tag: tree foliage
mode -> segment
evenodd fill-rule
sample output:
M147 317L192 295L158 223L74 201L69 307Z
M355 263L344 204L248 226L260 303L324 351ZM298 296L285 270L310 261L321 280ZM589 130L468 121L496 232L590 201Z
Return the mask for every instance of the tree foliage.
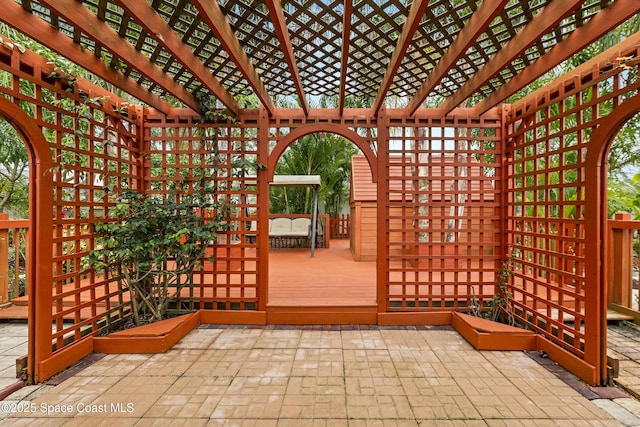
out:
M105 269L116 273L122 286L130 292L134 319L137 325L150 321L158 321L164 318L171 303L175 301L184 287L193 283L193 274L205 258L208 244L216 239L217 232L228 227L227 216L229 206L221 202L208 200L199 194L178 198L163 199L156 197L146 197L134 190L125 190L118 197L109 221L99 222L95 225L97 249L90 253L89 264L96 269ZM205 211L214 213L211 218L204 215Z
M319 193L319 201L320 211L330 214L338 214L349 197L349 184L351 169L351 157L360 151L349 141L334 134L312 134L299 139L284 152L276 168L276 174L283 175L320 175L322 183ZM313 206L313 192L312 188L292 187L273 187L271 191L271 211L275 213L298 214L311 214Z
M29 181L28 172L29 160L25 144L22 139L8 122L0 117L0 212L8 211L15 217L25 218L28 214L28 189Z
M623 212L630 213L634 219L640 219L640 172L629 179L620 180L614 179L609 179L608 192L608 214L610 219L616 212Z
M636 114L620 131L612 143L609 158L608 201L608 214L610 219L616 212L624 212L631 213L634 219L640 219L640 144L640 114Z

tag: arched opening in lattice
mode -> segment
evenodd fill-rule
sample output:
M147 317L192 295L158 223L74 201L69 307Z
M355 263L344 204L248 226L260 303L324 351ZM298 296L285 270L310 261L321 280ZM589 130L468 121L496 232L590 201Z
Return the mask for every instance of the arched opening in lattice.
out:
M8 214L11 219L24 219L28 218L28 214L29 196L28 192L29 184L29 169L30 157L22 138L7 120L0 115L0 213Z
M629 119L619 130L608 148L608 155L605 160L607 164L607 181L603 186L607 191L607 219L615 221L609 223L612 233L611 250L614 257L619 257L624 260L621 268L611 273L609 301L635 311L640 311L640 298L638 294L638 247L639 229L635 227L625 229L625 223L617 221L632 220L640 220L640 149L637 144L640 139L640 112Z
M41 272L36 266L46 265L48 257L42 249L49 245L52 238L44 233L36 233L35 230L42 230L51 218L51 207L50 180L45 173L51 166L50 154L41 133L33 121L19 107L5 99L0 99L0 119L3 130L3 149L7 149L8 142L5 138L12 138L13 151L10 156L3 156L3 176L12 168L26 180L27 188L27 205L26 220L6 224L7 240L12 240L13 250L13 264L14 274L12 282L5 280L1 303L6 304L5 297L14 301L25 295L30 295L29 299L24 301L29 312L28 321L27 372L24 373L30 381L34 376L36 351L35 346L40 332L35 326L39 320L38 311L39 307L35 298L36 288ZM7 163L7 157L13 157L12 164ZM16 256L16 252L21 252L21 256Z
M309 125L304 129L297 129L274 146L269 159L269 172L271 177L285 175L320 175L322 183L319 190L317 248L312 259L309 246L311 239L294 235L296 224L312 220L314 207L314 189L310 187L272 186L270 191L269 276L269 307L287 306L308 307L344 305L357 306L370 306L373 312L376 301L376 237L376 211L375 206L369 211L371 232L366 239L374 253L372 258L362 262L354 254L354 235L335 236L332 223L349 215L350 232L354 233L354 222L362 218L354 218L352 209L354 185L353 164L366 169L362 178L375 198L376 186L374 179L375 166L370 163L370 158L375 158L369 144L349 129L339 130ZM274 229L288 222L292 227L291 236Z
M604 267L601 283L606 311L603 315L601 321L606 339L601 353L607 355L608 365L615 366L611 361L633 357L624 346L619 345L621 337L627 337L637 332L624 321L637 323L640 318L640 296L638 290L638 258L640 231L640 153L637 153L637 143L640 139L640 107L630 107L623 110L624 115L613 114L610 137L606 140L597 142L604 143L605 153L601 160L602 174L602 194L603 206L600 217L600 226L603 233L602 243L605 249L601 261ZM625 378L624 370L629 368L623 364L619 364L620 372L614 372L612 376Z
M9 307L12 316L25 312L28 300L26 295L27 283L32 278L34 261L29 253L33 245L33 232L29 226L29 199L32 194L29 173L33 158L23 137L4 116L0 113L0 304ZM27 353L28 341L27 329L22 326L11 326L10 329L3 328L0 337L13 343L11 351L18 351L22 354ZM10 360L3 368L0 380L4 385L16 382L15 371Z

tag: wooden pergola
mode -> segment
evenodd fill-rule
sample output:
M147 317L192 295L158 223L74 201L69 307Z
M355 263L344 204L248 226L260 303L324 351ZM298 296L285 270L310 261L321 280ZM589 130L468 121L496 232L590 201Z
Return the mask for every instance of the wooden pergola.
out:
M375 118L390 96L408 100L400 111L410 117L428 100L428 105L446 116L462 105L473 108L473 114L483 114L638 13L633 1L581 0L529 2L524 0L462 1L438 0L409 2L391 1L343 1L265 2L237 1L217 2L170 0L16 1L2 0L3 13L0 19L102 79L166 115L174 109L165 99L168 95L195 113L201 112L200 98L213 96L235 116L241 112L235 97L255 94L270 116L287 115L273 103L275 97L293 96L306 116L310 114L309 97L337 97L337 113L344 116L346 106L361 100L371 104L369 115Z
M638 71L640 34L635 34L548 85L517 100L514 96L563 62L640 13L638 0L418 0L406 3L396 0L205 1L201 0L0 0L0 20L88 71L90 78L75 78L34 52L24 51L4 37L0 49L0 72L12 75L11 84L0 87L0 115L11 122L24 137L32 157L31 177L32 281L29 285L31 334L28 375L40 382L93 351L93 337L130 315L130 307L116 278L83 268L85 258L94 245L92 224L103 219L113 205L112 195L125 188L136 188L148 194L167 194L178 179L207 164L210 153L202 147L202 134L215 133L217 180L224 183L220 195L237 204L240 212L233 234L242 236L257 217L256 243L219 241L216 261L202 270L180 305L199 311L201 322L266 324L268 317L268 190L278 159L290 144L309 133L332 132L353 141L367 158L377 190L377 320L379 324L440 324L450 322L452 312L468 311L473 298L492 299L497 275L508 253L515 263L509 286L516 318L538 334L538 346L591 384L606 382L606 277L606 153L615 134L640 108ZM238 159L266 165L250 178L238 172Z

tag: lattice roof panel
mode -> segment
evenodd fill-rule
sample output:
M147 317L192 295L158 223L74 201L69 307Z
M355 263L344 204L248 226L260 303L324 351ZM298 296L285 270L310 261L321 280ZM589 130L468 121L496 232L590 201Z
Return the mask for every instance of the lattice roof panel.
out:
M438 0L430 3L418 29L415 34L396 76L394 83L390 89L390 93L400 96L411 96L415 91L415 87L424 80L454 40L471 14L476 8L476 1L461 1L453 6L449 0ZM465 76L464 72L457 66L451 73Z
M305 83L305 89L308 94L318 96L322 95L331 96L337 95L339 90L341 48L343 0L284 0L282 5L287 25L301 77Z
M355 3L352 24L349 69L346 82L348 95L355 97L375 97L395 47L410 6L396 0L362 0Z
M293 87L290 73L285 62L272 24L269 18L268 10L264 2L255 0L239 0L237 1L223 1L221 7L249 57L256 66L258 73L261 77L268 91L273 95L287 96L295 93Z
M585 24L602 9L611 4L613 0L593 0L584 3L576 12L565 19L550 32L543 36L535 45L528 49L518 58L511 63L508 67L504 69L486 85L481 88L477 95L482 96L487 96L504 84L567 37L575 29L581 27ZM537 10L531 10L536 14L551 2L548 0L537 5ZM519 31L530 20L530 16L522 14L520 20L524 23L520 25ZM486 53L482 57L487 57Z
M160 96L168 95L197 110L199 97L211 94L233 109L233 96L254 93L272 114L272 97L295 96L306 101L310 96L347 97L372 100L392 96L408 99L414 107L430 96L459 106L467 99L489 97L535 63L543 70L558 64L545 63L548 51L561 44L565 56L586 46L561 43L581 27L590 44L620 23L640 12L639 2L627 0L483 0L221 0L217 3L204 0L0 0L11 13L0 19L29 34L43 34L17 22L21 13L30 13L103 61L107 67L121 71L142 87ZM452 45L470 33L476 34L451 63L440 65ZM114 31L114 38L105 30L92 34L93 29L82 25L87 17ZM607 23L591 21L604 10L608 12ZM484 17L487 10L491 11L490 19L480 23L476 16ZM37 40L55 50L56 42ZM343 35L346 13L350 32ZM540 26L544 31L532 32L532 26ZM172 47L170 37L182 46ZM137 52L139 58L131 57L130 52ZM436 80L426 88L426 80ZM12 7L21 4L20 13Z

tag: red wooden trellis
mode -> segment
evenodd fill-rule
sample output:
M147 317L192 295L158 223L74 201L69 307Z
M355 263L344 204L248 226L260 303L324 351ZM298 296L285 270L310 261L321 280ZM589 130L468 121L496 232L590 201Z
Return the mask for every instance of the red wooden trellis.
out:
M414 116L383 108L376 118L357 110L347 111L341 116L326 114L269 117L264 109L242 112L237 123L203 124L192 112L176 110L171 115L126 106L121 99L83 81L68 82L39 57L0 46L0 72L11 74L10 84L0 87L0 114L13 120L34 152L37 203L32 220L37 230L31 314L35 325L30 363L34 380L43 380L93 350L91 338L126 318L131 308L116 278L85 269L86 256L94 244L92 224L107 217L113 203L112 195L125 188L139 188L151 194L166 194L179 173L208 165L200 143L203 130L215 132L220 195L237 206L234 227L214 244L217 263L206 265L184 297L184 307L203 310L213 320L218 313L233 314L225 319L265 322L268 282L267 248L268 183L279 155L296 137L319 130L345 135L366 152L378 186L378 318L400 322L439 322L443 312L468 310L472 298L491 298L496 274L509 249L517 268L511 284L515 312L519 319L544 337L547 344L591 383L600 382L603 369L601 338L603 304L598 245L601 202L597 198L600 175L589 172L601 156L587 163L592 147L601 154L607 142L592 139L606 124L602 119L637 110L638 50L632 39L622 52L611 52L578 69L573 76L504 110L494 110L480 117L463 110L445 118L439 111L420 110ZM234 165L239 158L267 165L254 176L243 176ZM259 224L255 244L243 238L255 218ZM89 113L82 121L79 106ZM83 101L105 95L108 100Z
M501 242L500 214L502 169L500 147L501 135L500 116L479 119L463 118L447 119L432 117L386 121L383 130L388 136L387 156L378 194L384 194L382 207L384 222L380 224L378 233L383 236L386 271L377 284L384 287L384 307L378 307L383 312L403 311L439 313L443 310L468 309L474 297L483 300L494 294L495 275L504 252Z
M606 380L604 347L599 343L606 337L606 272L602 273L600 267L606 259L601 258L606 234L599 231L606 220L606 208L600 187L604 177L599 171L606 168L604 155L615 134L630 115L640 110L637 103L639 50L636 37L584 64L567 77L535 93L513 106L505 121L507 128L506 152L506 235L516 263L516 270L512 283L513 302L518 317L538 333L583 361L582 376L593 382ZM627 115L617 118L622 111ZM604 128L608 133L599 133Z

